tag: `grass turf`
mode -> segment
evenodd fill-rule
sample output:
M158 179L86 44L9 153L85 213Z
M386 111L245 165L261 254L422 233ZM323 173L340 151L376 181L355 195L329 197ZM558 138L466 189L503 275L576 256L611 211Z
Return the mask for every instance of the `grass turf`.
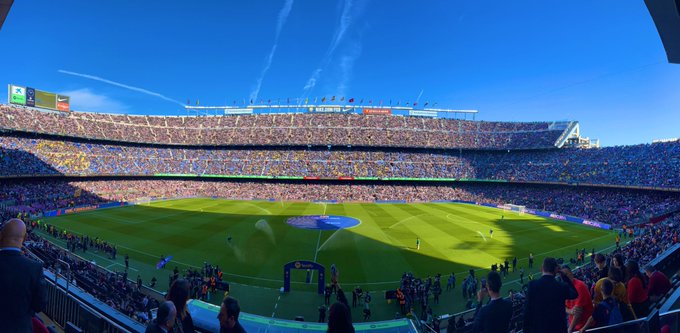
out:
M602 250L613 245L614 235L607 231L576 224L507 212L496 209L465 204L433 203L393 204L349 203L335 204L299 202L239 201L199 198L161 201L141 205L92 211L50 218L43 221L76 233L97 237L118 246L118 257L115 261L102 254L88 252L87 257L112 270L123 270L123 258L126 253L131 257L130 279L140 274L145 282L156 276L163 291L172 268L200 267L204 261L219 265L232 285L232 294L241 299L245 312L288 318L301 314L314 318L317 306L323 302L323 298L314 294L316 285L304 283L305 271L291 271L293 292L280 296L277 289L282 286L283 264L297 260L314 260L329 268L334 262L338 268L340 284L348 291L357 285L374 292L373 320L390 319L398 309L396 304L387 305L382 299L382 291L396 288L403 272L409 271L420 277L441 273L444 289L449 272L456 272L458 291L468 269L472 268L487 271L491 264L518 257L518 267L527 267L528 256L531 251L537 260L533 270L527 270L527 274L539 272L542 258L549 256L571 258L579 248ZM349 229L331 230L311 230L295 228L286 224L287 218L301 215L338 215L358 218L362 224ZM462 309L464 302L459 291L451 296L445 292L440 305L433 307L436 313L452 313ZM154 267L161 255L173 255L173 260L161 271ZM518 274L511 274L505 282L504 289L519 289ZM421 239L420 251L416 249L416 237ZM233 237L231 242L226 241L229 234Z

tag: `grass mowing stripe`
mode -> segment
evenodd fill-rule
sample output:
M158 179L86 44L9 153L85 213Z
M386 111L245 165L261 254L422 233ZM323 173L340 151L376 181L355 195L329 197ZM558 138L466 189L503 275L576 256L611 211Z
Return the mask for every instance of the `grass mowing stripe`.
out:
M476 231L487 234L487 226L494 225L503 211L469 205L429 203L417 204L334 204L299 202L242 201L211 199L187 199L160 202L142 206L124 207L57 217L55 225L105 240L137 254L142 261L153 264L161 253L172 254L178 265L196 267L206 260L225 268L225 274L246 279L253 279L252 283L280 281L282 263L298 259L314 259L327 267L335 262L343 272L343 280L355 283L378 285L382 283L393 283L405 270L424 275L439 271L462 271L464 267L486 267L484 257L489 254L498 259L521 252L524 259L530 250L536 254L554 250L558 252L590 242L597 244L605 239L600 232L563 222L555 223L538 217L509 215L501 226L494 227L494 240L483 241ZM330 233L298 229L288 226L285 221L288 216L323 214L346 215L361 220L361 224L354 228ZM226 233L231 233L244 254L246 262L240 263L226 245ZM274 231L274 245L254 226L259 219L265 219ZM416 251L407 249L415 246L415 234L424 232L423 244L425 248L432 247L433 251ZM462 223L450 223L452 213ZM124 221L135 220L135 225L126 226ZM550 230L551 225L564 231ZM589 240L580 243L579 238Z

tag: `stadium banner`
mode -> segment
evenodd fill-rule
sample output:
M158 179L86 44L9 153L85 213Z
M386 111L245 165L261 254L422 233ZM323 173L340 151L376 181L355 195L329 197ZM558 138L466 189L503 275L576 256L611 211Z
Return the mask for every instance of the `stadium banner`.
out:
M288 180L293 179L293 180L297 179L301 180L305 178L301 176L274 176L274 179L279 179Z
M353 179L358 180L380 180L380 178L378 177L356 177Z
M33 88L27 87L26 90L26 101L25 105L31 107L35 107L35 89Z
M68 96L62 95L58 95L56 96L57 104L57 110L59 111L66 112L70 112L70 97Z
M244 312L240 312L239 319L243 326L253 331L262 332L301 332L299 333L326 332L328 325L324 323L316 323L312 321L305 321L305 322L274 318L256 315ZM220 311L220 306L194 299L190 299L187 303L188 310L191 314L195 327L208 332L220 332L219 322L215 319ZM354 323L352 324L357 332L369 333L376 332L396 332L409 333L418 332L413 323L408 319L403 318L393 320L372 322Z
M253 109L247 108L243 109L225 109L225 112L223 112L227 115L238 115L253 114Z
M9 100L11 104L25 105L26 101L26 88L21 86L11 85L10 88L10 95Z
M110 202L105 204L95 205L84 205L68 208L54 210L43 212L42 217L50 217L70 214L87 211L106 208L116 207L130 205L130 203L124 202Z
M321 178L317 176L304 176L303 179L306 180L318 180Z
M235 178L244 179L271 179L276 178L272 176L250 175L229 175L209 174L203 174L199 175L192 175L197 177L214 178L218 178L237 179Z
M374 203L381 204L404 204L408 202L405 200L375 200Z
M431 111L421 111L411 110L410 112L409 110L409 115L412 116L431 117L435 118L438 116L437 112Z
M387 115L392 114L392 110L391 109L375 108L365 108L362 110L364 115Z
M336 179L340 180L354 180L355 178L351 176L341 176Z
M589 220L584 219L576 217L549 212L526 208L525 213L527 213L538 216L569 222L575 223L582 224L595 227L606 230L611 230L611 225L605 223Z
M35 89L35 106L37 107L55 110L57 110L57 95L53 93L46 92Z
M611 230L611 225L604 223L580 218L571 216L566 216L550 212L543 211L527 208L526 207L524 213L542 217L555 219L563 221L575 223L582 224L606 230ZM446 202L468 204L487 207L508 210L512 208L506 205L501 205L486 203L475 202L459 200L438 200L433 202L442 203Z
M317 107L309 107L308 110L311 113L350 113L352 112L354 108L350 107L330 106L319 106Z
M482 182L490 182L503 183L508 182L507 180L503 180L487 179L478 179L470 178L472 179L466 178L461 178L457 180L459 181L463 181Z
M401 177L385 177L387 178L382 178L382 180L391 181L458 181L458 179L456 178L421 178Z

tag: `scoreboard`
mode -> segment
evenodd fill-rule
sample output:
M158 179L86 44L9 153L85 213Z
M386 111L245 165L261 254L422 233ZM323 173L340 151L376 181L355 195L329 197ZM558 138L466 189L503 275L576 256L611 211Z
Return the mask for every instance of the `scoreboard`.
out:
M40 90L34 88L15 85L10 84L8 88L8 101L12 104L56 110L66 112L70 112L70 97Z

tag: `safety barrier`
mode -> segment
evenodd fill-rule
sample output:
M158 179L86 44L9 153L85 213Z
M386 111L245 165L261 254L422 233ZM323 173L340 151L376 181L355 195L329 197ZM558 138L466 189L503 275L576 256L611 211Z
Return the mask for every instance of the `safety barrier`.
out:
M63 277L59 277L50 271L44 269L48 302L44 313L53 321L62 327L66 327L67 323L71 323L87 332L118 333L143 333L146 327L105 304L79 288L67 282Z

